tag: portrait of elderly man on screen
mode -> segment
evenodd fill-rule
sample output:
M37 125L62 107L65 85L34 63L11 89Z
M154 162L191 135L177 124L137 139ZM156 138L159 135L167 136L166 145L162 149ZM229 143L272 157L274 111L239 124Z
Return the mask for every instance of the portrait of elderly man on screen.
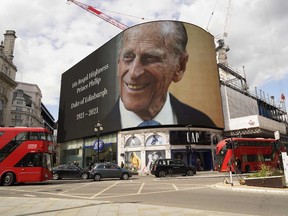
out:
M185 27L182 22L164 21L154 22L142 24L125 30L121 36L118 54L118 75L120 91L120 97L110 114L105 121L112 122L119 125L114 125L115 128L121 128L140 127L160 125L186 125L191 124L201 126L214 127L215 125L211 119L204 113L179 101L168 90L171 83L173 82L181 85L181 81L186 70L186 65L189 58L186 48L188 39ZM188 94L184 90L182 94Z

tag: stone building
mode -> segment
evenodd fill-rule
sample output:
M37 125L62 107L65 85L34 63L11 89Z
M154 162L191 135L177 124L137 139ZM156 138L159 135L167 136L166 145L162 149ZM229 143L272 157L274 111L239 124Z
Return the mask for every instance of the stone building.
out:
M11 111L11 125L14 126L21 126L34 127L43 126L43 118L41 115L41 101L42 95L41 91L37 85L36 84L32 84L20 82L17 82L18 84L13 94L13 97Z
M16 38L15 31L11 30L7 30L5 34L4 35L4 44L2 40L1 42L0 49L0 126L10 126L11 124L11 112L12 98L13 92L17 85L16 81L15 80L17 69L13 62L13 56L15 40Z

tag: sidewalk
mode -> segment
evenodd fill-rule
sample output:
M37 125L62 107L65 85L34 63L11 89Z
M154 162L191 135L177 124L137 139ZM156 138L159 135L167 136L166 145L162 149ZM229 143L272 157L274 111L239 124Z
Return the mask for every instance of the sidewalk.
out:
M244 214L240 214L193 209L148 205L133 203L114 203L98 201L69 199L54 199L50 198L46 199L42 198L29 198L9 197L4 199L0 199L0 216L31 216L35 215L46 216L91 216L89 215L98 216L179 216L227 216L244 216Z

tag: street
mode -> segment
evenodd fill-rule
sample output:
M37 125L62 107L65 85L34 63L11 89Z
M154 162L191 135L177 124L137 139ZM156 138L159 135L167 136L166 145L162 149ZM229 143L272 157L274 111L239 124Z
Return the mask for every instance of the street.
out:
M215 187L215 184L222 183L226 176L222 175L212 175L199 174L189 177L174 177L156 178L153 176L134 176L128 180L110 179L97 182L90 179L84 180L63 180L51 181L34 184L25 184L6 187L0 186L0 197L7 197L56 198L71 199L108 201L114 203L133 203L154 205L195 209L210 211L214 211L255 215L287 215L287 209L288 195L273 193L260 193L248 191L238 192L240 191L227 190ZM234 177L235 182L238 177Z

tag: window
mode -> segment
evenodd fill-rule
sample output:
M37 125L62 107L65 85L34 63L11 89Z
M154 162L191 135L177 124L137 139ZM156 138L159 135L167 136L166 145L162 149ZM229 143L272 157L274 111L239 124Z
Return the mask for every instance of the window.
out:
M182 161L178 160L176 160L175 163L176 165L183 166L184 164Z
M24 141L28 139L28 133L27 132L24 132L20 133L15 137L15 141Z
M43 166L43 164L42 153L29 153L25 155L26 156L22 158L16 165L16 167L39 167Z
M53 142L53 136L52 138L51 134L43 132L30 132L29 136L29 140L47 140Z
M97 167L97 169L104 169L105 168L103 164L99 164Z
M29 140L39 140L38 133L39 132L30 132Z
M27 140L27 134L28 133L24 132L17 135L17 136L4 146L1 150L1 154L3 154L6 156L3 159L6 157L14 150L24 141Z
M21 114L15 114L15 119L19 119L20 121L21 117Z
M4 64L3 73L9 76L9 71L7 66L5 65Z
M22 107L16 106L16 111L22 112L20 111L22 111Z

